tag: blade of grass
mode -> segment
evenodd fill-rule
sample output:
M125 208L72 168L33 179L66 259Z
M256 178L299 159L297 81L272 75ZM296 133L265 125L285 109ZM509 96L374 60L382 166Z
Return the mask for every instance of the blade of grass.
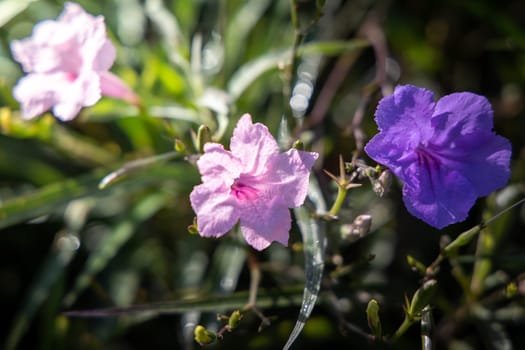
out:
M232 101L237 100L250 85L263 74L282 65L290 57L291 49L271 52L255 59L241 66L232 76L228 84L227 89ZM348 41L338 41L316 42L303 45L299 47L298 55L311 55L315 54L330 55L335 55L369 46L369 42L361 39L355 39Z
M64 315L71 317L92 317L96 318L113 317L132 314L161 315L178 314L191 311L210 312L215 312L219 309L239 309L245 306L249 296L249 291L243 291L230 294L205 295L194 298L175 301L131 306L90 310L73 310L64 312ZM260 289L258 293L257 304L260 308L282 307L286 307L300 304L302 299L301 291L303 286L297 286L284 289Z

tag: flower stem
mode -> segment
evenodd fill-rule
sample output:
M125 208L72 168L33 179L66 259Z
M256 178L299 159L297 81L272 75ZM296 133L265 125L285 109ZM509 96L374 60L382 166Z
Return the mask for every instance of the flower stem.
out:
M406 333L406 332L414 322L413 318L412 320L408 315L406 315L403 321L403 322L391 338L392 342L396 342L402 335Z
M344 201L346 197L348 190L342 186L338 186L338 191L336 199L333 205L329 211L329 215L333 216L337 216L338 213L341 208Z

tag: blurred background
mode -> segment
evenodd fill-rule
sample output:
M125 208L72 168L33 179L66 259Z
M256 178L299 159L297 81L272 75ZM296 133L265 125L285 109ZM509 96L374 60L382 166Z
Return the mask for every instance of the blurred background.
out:
M229 313L247 303L251 265L261 269L260 310L272 321L259 332L260 317L247 312L237 329L209 348L218 349L281 349L297 319L304 285L304 260L297 226L292 229L289 249L275 244L263 252L255 252L228 236L220 240L204 239L187 231L195 218L187 196L201 178L191 161L196 153L192 135L202 123L210 127L216 140L228 146L231 131L243 112L266 124L283 143L300 138L307 147L322 154L314 173L328 206L334 202L336 188L322 168L337 174L340 154L347 162L377 130L372 117L378 100L397 84L413 84L433 90L437 97L462 90L486 96L493 104L496 132L510 139L513 146L512 175L509 186L475 205L467 221L438 231L409 215L402 203L399 183L395 180L389 193L380 199L367 183L350 193L337 223L329 224L325 272L318 305L292 349L316 349L322 346L359 349L421 349L421 329L418 322L394 345L374 344L356 329L369 332L365 310L370 298L378 299L384 336L391 336L403 321L404 298L419 288L422 278L407 264L407 254L428 266L438 255L441 242L464 231L523 197L525 172L525 2L472 0L428 2L417 1L329 0L324 3L302 0L219 0L215 1L137 0L78 1L88 13L105 16L108 34L119 52L112 71L126 81L143 100L142 110L107 97L66 124L47 114L29 122L21 119L11 90L23 73L10 54L9 42L29 36L34 25L43 19L55 19L64 6L62 1L32 0L1 0L0 5L0 342L8 349L197 349L192 330L197 323L218 330L217 313ZM472 298L459 283L456 266L444 261L437 276L438 290L433 302L435 349L525 349L525 284L520 284L525 267L525 208L522 204L487 228L492 242L481 250L475 241L464 248L456 261L469 276L482 258L485 267ZM373 220L371 233L353 242L342 238L356 216L371 213ZM101 318L67 317L63 311L124 307L150 305L144 309L125 309L124 313ZM124 175L99 189L102 178L127 164ZM495 298L514 280L517 291L508 298ZM300 56L289 66L292 49L301 42ZM477 306L458 313L471 300ZM176 139L182 152L173 156ZM145 163L126 163L145 158Z

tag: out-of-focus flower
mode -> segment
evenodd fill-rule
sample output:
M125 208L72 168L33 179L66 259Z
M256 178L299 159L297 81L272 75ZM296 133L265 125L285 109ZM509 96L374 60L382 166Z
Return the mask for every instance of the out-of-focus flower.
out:
M65 121L73 119L77 115L81 108L95 104L102 95L120 98L134 104L138 104L138 98L125 84L121 79L108 71L115 61L116 53L115 47L107 37L103 16L93 16L85 12L77 3L66 3L63 11L57 20L46 20L39 23L34 27L32 36L21 40L16 40L11 43L11 49L14 59L18 61L27 75L21 78L13 90L14 98L21 103L21 111L24 118L31 119L51 109L57 118Z
M221 144L207 143L204 147L204 153L197 162L203 183L195 187L190 196L191 204L197 215L197 225L200 235L208 237L218 237L224 235L239 221L242 233L246 241L257 250L261 250L269 246L273 240L287 246L291 221L288 208L301 206L304 202L307 192L310 170L318 156L317 153L291 149L284 153L280 153L277 143L265 125L258 123L253 124L250 115L245 114L240 119L233 133L230 146L231 151L225 150Z
M366 145L365 150L372 159L386 166L403 181L403 198L406 206L410 213L437 228L442 228L450 224L464 220L478 197L485 196L505 185L510 175L511 144L506 138L496 135L493 131L493 114L491 106L486 98L469 92L454 93L446 96L435 102L433 93L425 89L407 85L397 87L393 95L383 98L378 105L375 117L380 132Z

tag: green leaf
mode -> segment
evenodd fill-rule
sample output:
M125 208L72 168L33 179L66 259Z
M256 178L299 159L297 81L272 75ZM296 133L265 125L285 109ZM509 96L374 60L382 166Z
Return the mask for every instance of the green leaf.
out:
M197 297L189 299L183 299L176 301L131 306L90 310L74 310L65 312L64 315L72 317L112 317L131 314L136 315L138 314L152 316L161 315L178 314L192 311L207 312L215 312L219 309L230 309L228 310L240 309L244 307L249 297L249 291L243 291L230 294L226 294L201 295ZM258 289L257 306L261 308L282 307L287 307L301 304L302 299L301 292L302 287L298 286L296 287L269 289Z
M324 264L325 239L326 223L312 217L310 211L303 206L295 209L294 210L297 223L302 235L305 260L305 274L306 279L302 303L297 321L283 349L288 350L301 332L313 309L317 300L320 289L323 274ZM309 192L312 199L318 202L317 209L325 209L324 201L318 195L318 189L317 184L311 181L309 188Z
M256 59L245 64L236 71L232 76L228 84L227 90L233 102L238 99L247 88L257 79L263 74L284 64L289 60L291 53L291 48L286 50L276 51L261 56ZM337 41L317 42L306 44L300 47L298 51L298 55L312 55L316 54L331 55L335 55L363 48L369 46L369 42L361 39L354 39L349 41Z
M33 2L38 0L5 0L0 3L0 28L2 27L12 19L16 16L22 12Z
M0 202L0 228L3 228L32 219L36 217L54 212L69 201L73 199L93 193L98 190L97 185L100 179L105 173L103 170L98 170L90 174L82 176L78 178L65 180L45 186L32 192L23 194Z

